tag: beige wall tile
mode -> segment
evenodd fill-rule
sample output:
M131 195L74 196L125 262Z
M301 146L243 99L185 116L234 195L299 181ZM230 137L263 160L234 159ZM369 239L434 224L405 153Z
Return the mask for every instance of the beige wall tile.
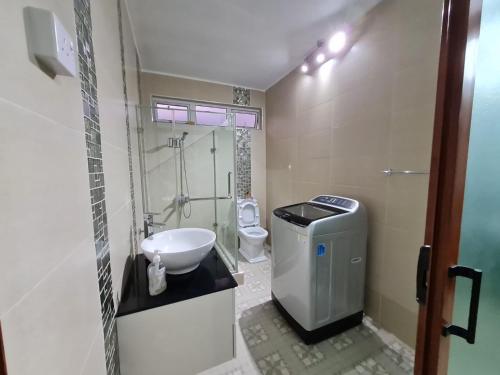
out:
M368 287L365 292L365 313L373 319L376 324L381 324L380 314L381 314L380 308L381 304L381 297L379 293L373 290Z
M102 142L112 145L121 149L126 152L127 150L127 136L125 122L125 109L123 99L123 83L121 74L115 78L108 76L101 76L98 72L98 96L100 113L101 135ZM115 69L121 71L121 65L115 65ZM131 114L134 114L134 108L130 108ZM100 61L96 58L96 63Z
M106 365L103 344L104 339L102 327L103 326L99 325L96 336L92 345L85 364L84 365L81 375L87 375L106 374Z
M72 1L51 0L19 2L8 0L3 2L0 17L0 38L3 54L0 60L0 111L2 115L0 145L0 163L4 178L0 184L0 200L3 214L0 220L4 241L0 271L4 282L0 288L0 315L3 324L9 373L22 374L40 373L61 374L85 373L105 374L103 338L94 244L80 84L79 77L48 76L28 59L22 8L29 5L53 10L71 35L75 36L74 6ZM92 10L99 96L103 134L106 171L119 171L121 176L106 174L107 198L112 208L131 201L128 183L128 162L124 115L123 92L116 2L92 1ZM124 215L119 211L109 222L114 239L124 237L119 230L129 231L130 223L122 224L118 219L131 219L131 213ZM131 79L135 79L135 47L128 26L126 48L133 50L134 58L128 66ZM138 102L136 82L128 93ZM111 245L113 259L117 248L127 247L119 242ZM114 267L113 279L122 274L122 267ZM128 198L122 197L122 190L128 193ZM67 343L71 331L71 344Z
M45 374L64 375L74 373L76 369L81 369L94 338L97 326L101 323L94 244L91 237L72 251L69 251L64 261L54 270L48 273L44 279L27 295L2 316L2 322L8 371L12 374ZM70 332L72 340L68 340Z
M313 131L328 130L332 126L333 116L333 107L330 102L326 102L315 106L307 110L301 111L297 113L297 124L301 132L307 131L315 132Z
M70 252L92 233L90 199L84 136L83 132L57 124L46 118L0 99L0 111L2 118L0 145L0 160L2 167L2 181L0 185L0 199L2 206L1 227L5 234L3 241L2 262L0 262L0 272L8 288L0 288L0 315L31 289L57 264Z
M368 239L366 275L367 290L378 291L382 290L383 286L385 268L384 263L385 265L386 241L384 228L384 224L372 221L369 228Z
M111 215L124 206L129 204L131 199L130 192L129 166L128 161L128 155L127 151L115 147L107 143L103 143L103 167L105 175L106 200L106 204L108 215Z
M81 97L80 92L80 83L78 79L62 76L50 77L44 73L28 58L23 13L23 8L30 5L51 10L55 12L69 33L74 37L76 33L74 16L73 3L56 0L25 1L21 2L14 0L4 0L2 4L2 10L0 14L0 42L2 46L2 59L0 59L0 97L16 103L51 119L56 122L79 130L83 130Z
M106 201L112 276L115 302L122 288L122 276L126 259L134 251L133 235L128 146L124 93L117 2L108 2L95 1L91 4L95 55L97 75L103 161L103 166L105 177ZM133 164L134 180L136 211L137 229L142 228L141 191L139 180L140 170L138 163L138 151L135 106L139 99L135 55L136 49L133 41L125 5L122 3L122 20L127 89L129 100L130 142L135 160ZM135 102L130 100L135 98Z
M185 99L194 99L203 101L207 101L223 103L232 103L233 99L232 86L225 85L187 79L164 75L143 72L141 77L142 83L143 104L148 106L151 105L151 96L161 96Z
M391 299L381 296L381 302L380 313L382 326L387 330L391 332L396 333L398 337L411 347L415 347L416 342L417 326L418 317L417 313L409 311Z
M335 63L328 63L310 74L293 71L266 92L267 108L267 136L268 202L270 210L285 204L309 199L317 194L333 194L352 197L361 201L367 208L369 225L366 310L376 321L413 345L415 326L416 304L414 300L414 278L416 270L416 254L423 238L428 182L428 176L398 176L386 177L381 171L389 168L427 171L429 169L440 36L440 22L442 1L387 0L382 2L364 18L360 36L346 56ZM386 304L384 298L393 300ZM402 317L393 318L400 312ZM403 321L408 316L407 325Z
M126 260L129 255L133 254L133 229L132 222L131 203L127 201L127 204L123 206L118 210L108 215L108 233L110 245L110 254L112 273L112 282L114 290L113 296L116 304L118 298L117 296L121 293L123 272Z
M418 308L415 298L415 278L418 255L420 246L423 244L423 232L417 233L416 229L403 230L390 227L384 227L384 260L381 272L381 282L380 293L386 297L390 298L409 311L416 313Z
M430 166L432 143L433 113L434 105L413 107L412 109L395 112L391 115L390 150L389 161L391 166L395 169L408 169L422 171L429 171Z
M423 233L426 218L427 200L427 193L429 178L424 175L416 175L406 176L394 175L393 178L388 179L387 188L387 224L396 228L405 229L410 229L414 230L418 233Z

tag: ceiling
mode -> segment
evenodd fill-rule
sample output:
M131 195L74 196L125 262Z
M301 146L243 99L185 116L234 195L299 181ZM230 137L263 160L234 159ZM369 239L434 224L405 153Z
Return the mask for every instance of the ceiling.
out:
M318 39L325 38L355 13L367 12L378 0L175 0L127 0L129 11L143 70L224 83L262 90L266 90L303 62L304 58L315 46Z

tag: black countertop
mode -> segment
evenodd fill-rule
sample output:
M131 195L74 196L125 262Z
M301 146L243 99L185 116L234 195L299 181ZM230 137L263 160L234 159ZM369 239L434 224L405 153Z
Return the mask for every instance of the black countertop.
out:
M148 288L147 267L150 262L147 259L143 254L137 255L134 261L129 262L124 273L124 284L121 301L118 308L117 317L123 316L158 307L190 299L236 287L236 282L215 249L212 249L200 264L198 268L191 272L183 275L167 275L167 289L162 293L156 296L150 296Z

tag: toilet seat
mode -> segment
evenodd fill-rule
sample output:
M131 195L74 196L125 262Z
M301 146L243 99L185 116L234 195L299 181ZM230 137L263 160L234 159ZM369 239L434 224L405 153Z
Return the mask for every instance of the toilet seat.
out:
M238 201L238 226L241 228L260 226L260 219L259 208L257 202L253 199L246 199Z
M268 231L263 228L259 226L253 226L255 227L250 227L240 228L239 231L242 234L250 238L259 239L264 237L265 239L268 235Z

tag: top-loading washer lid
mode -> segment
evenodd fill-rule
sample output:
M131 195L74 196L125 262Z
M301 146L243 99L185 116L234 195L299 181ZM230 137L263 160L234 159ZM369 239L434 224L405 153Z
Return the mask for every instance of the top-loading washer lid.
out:
M327 206L310 202L306 202L275 209L273 213L280 218L300 226L307 226L314 221L328 217L335 216L341 214L347 213L347 211L334 207Z

